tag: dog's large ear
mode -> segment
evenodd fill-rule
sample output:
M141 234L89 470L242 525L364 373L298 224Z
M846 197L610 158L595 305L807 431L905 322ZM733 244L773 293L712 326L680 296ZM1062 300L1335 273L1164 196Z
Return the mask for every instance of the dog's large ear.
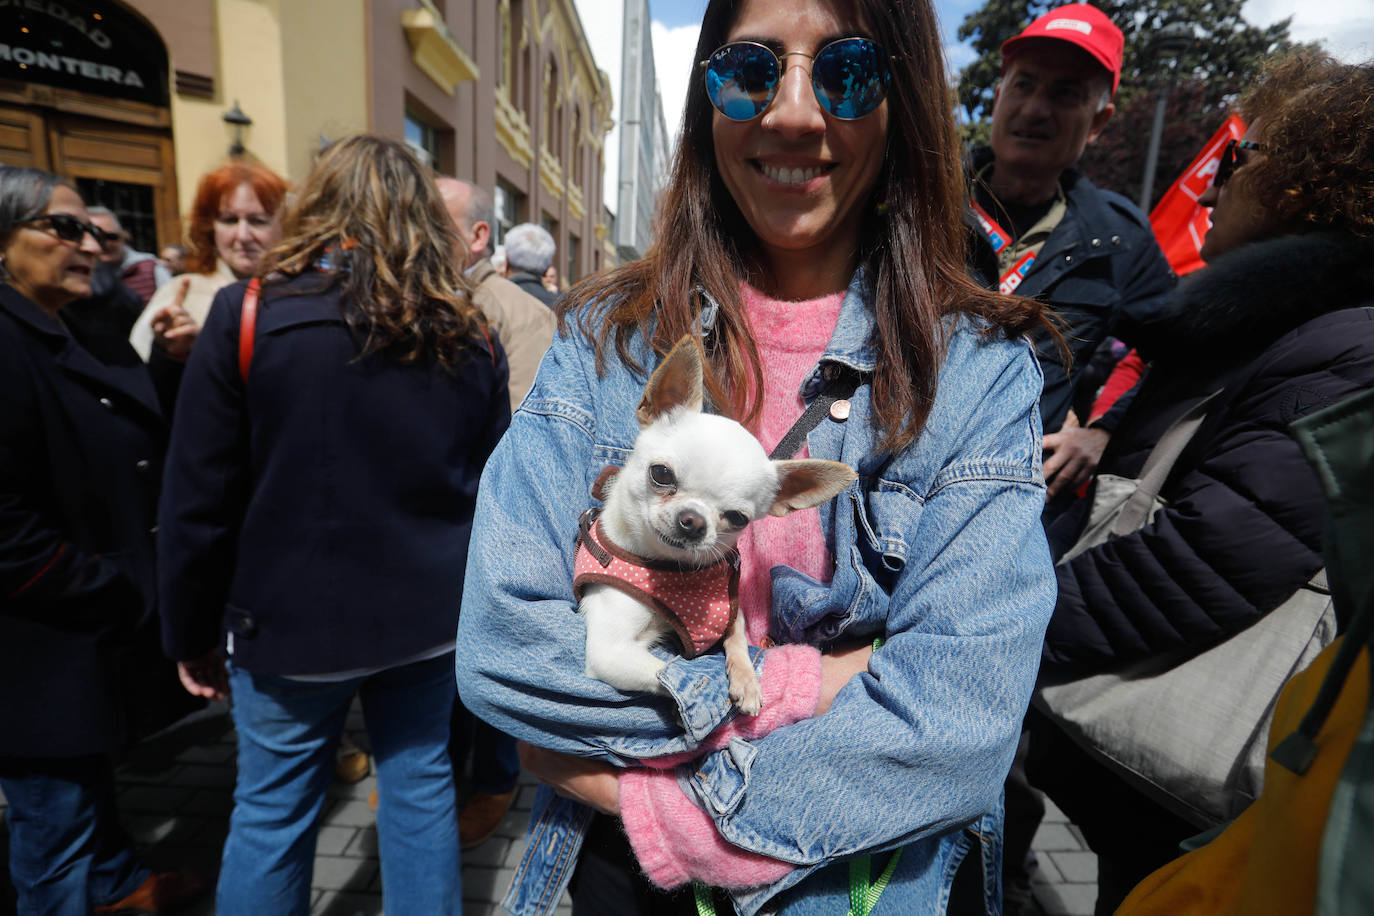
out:
M815 459L775 461L780 477L780 487L774 502L769 511L773 516L783 516L797 510L812 507L827 501L842 491L858 474L844 463Z
M680 339L651 376L636 412L640 427L646 427L668 411L678 407L685 407L694 412L700 412L703 404L703 371L701 351L695 338L689 334Z

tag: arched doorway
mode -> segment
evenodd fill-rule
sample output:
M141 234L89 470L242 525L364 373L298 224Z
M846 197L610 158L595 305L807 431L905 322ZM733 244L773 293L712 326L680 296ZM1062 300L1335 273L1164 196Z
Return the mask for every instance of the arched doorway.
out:
M73 180L88 204L101 204L116 212L131 236L134 248L147 251L181 240L169 106L169 68L166 48L155 30L129 8L110 2L89 3L75 0L0 0L0 163L43 168Z

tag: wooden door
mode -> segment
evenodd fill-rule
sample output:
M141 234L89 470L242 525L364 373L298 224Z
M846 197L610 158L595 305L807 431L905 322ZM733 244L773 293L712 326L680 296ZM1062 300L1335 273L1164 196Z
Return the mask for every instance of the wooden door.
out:
M0 105L0 164L52 170L47 143L47 132L43 115L34 109Z
M156 247L180 242L181 238L172 141L166 129L149 128L54 113L46 117L48 148L51 152L51 170L86 187L93 182L145 187L151 191L152 208L156 226Z

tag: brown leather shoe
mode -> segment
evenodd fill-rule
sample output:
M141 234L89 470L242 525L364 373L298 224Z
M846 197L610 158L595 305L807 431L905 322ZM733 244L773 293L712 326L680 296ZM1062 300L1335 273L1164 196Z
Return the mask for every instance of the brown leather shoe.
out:
M371 770L370 760L366 752L348 742L340 746L336 753L335 779L345 784L355 784L370 774Z
M517 790L501 794L473 793L461 809L458 817L461 850L467 850L473 848L483 843L493 835L513 803Z
M187 872L163 872L152 874L131 894L116 903L97 907L92 912L97 915L134 912L157 913L175 908L197 899L210 889L210 882L202 876Z

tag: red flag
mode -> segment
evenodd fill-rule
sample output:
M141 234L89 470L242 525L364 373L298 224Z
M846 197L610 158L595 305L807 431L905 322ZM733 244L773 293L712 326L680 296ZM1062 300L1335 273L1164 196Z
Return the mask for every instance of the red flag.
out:
M1237 115L1231 115L1226 120L1184 172L1173 184L1150 214L1152 229L1172 269L1180 276L1205 266L1199 255L1203 239L1211 224L1209 209L1198 205L1197 201L1210 185L1216 173L1222 152L1228 141L1242 137L1247 126Z

